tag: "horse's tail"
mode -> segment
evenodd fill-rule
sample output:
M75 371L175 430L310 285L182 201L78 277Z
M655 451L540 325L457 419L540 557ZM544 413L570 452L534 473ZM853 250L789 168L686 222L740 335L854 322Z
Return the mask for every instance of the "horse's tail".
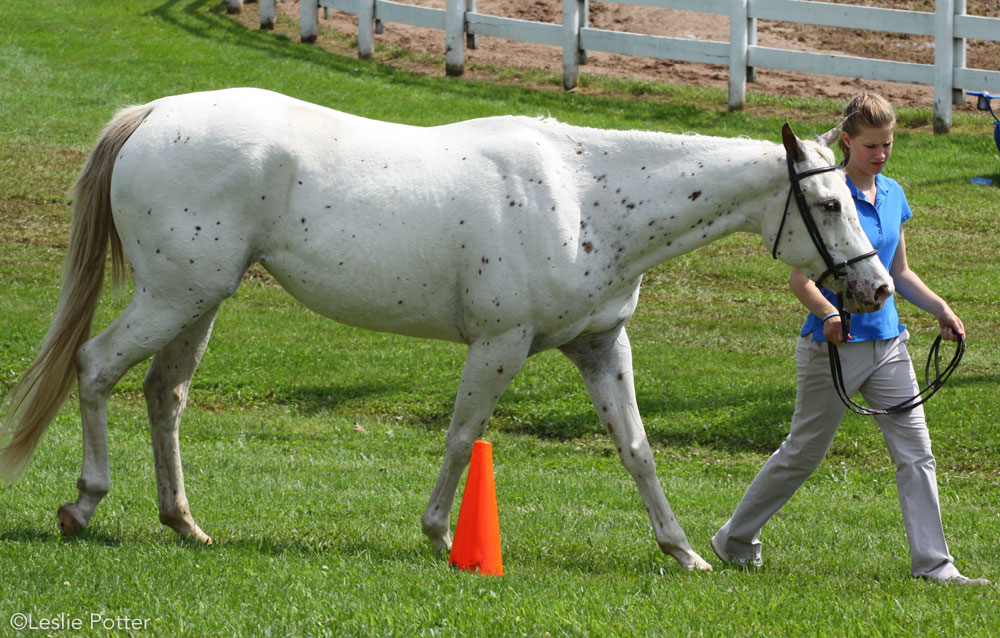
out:
M114 164L122 147L151 111L151 106L128 107L119 112L100 136L74 186L70 240L64 263L62 289L54 317L35 361L11 391L2 405L1 436L7 443L0 453L0 480L10 485L19 479L41 437L66 399L76 379L76 352L88 338L102 287L109 242L111 247L113 284L119 288L125 281L125 261L121 242L113 221L110 197L110 185Z

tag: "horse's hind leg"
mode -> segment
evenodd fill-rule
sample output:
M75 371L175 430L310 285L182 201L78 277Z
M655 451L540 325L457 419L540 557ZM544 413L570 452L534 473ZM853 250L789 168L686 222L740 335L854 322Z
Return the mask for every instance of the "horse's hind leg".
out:
M57 513L62 534L78 533L87 525L98 505L110 488L110 474L107 441L107 401L111 391L124 374L136 364L157 352L202 314L197 306L183 301L155 299L150 295L137 293L128 307L108 328L84 344L77 353L77 369L83 440L83 463L78 485L78 501L63 504Z
M154 356L152 364L145 378L144 389L147 403L158 492L159 516L161 523L170 527L183 537L189 536L205 544L212 544L211 540L194 521L186 495L179 446L178 432L181 416L185 407L191 380L208 344L218 307L206 313L182 332Z
M711 566L692 550L682 529L676 519L657 478L654 459L639 414L633 382L631 348L623 327L620 331L598 336L589 336L562 348L563 353L574 362L581 373L597 414L613 439L622 462L633 477L652 522L656 539L662 551L671 555L686 569L710 570Z

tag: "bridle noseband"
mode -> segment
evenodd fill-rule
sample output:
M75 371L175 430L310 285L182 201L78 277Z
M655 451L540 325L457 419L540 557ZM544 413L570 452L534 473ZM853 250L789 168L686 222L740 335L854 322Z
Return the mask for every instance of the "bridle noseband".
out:
M833 342L828 342L830 366L835 388L840 399L850 410L863 415L882 415L903 413L925 403L947 380L958 365L965 351L965 339L959 335L954 356L942 373L940 367L939 350L942 339L940 334L932 345L925 368L925 379L928 385L912 397L885 409L874 409L856 403L846 389L838 348ZM815 280L818 287L831 274L835 279L846 278L846 267L852 264L877 255L877 249L837 263L824 243L815 220L809 210L809 205L799 184L802 179L814 175L836 170L837 166L833 165L811 169L800 173L795 170L793 160L790 154L787 158L790 187L783 214L772 248L772 257L777 259L777 250L793 194L805 226L813 243L828 268ZM837 309L841 317L843 336L846 343L850 330L851 316L844 308L843 294L837 294ZM933 361L936 377L932 380L929 372Z

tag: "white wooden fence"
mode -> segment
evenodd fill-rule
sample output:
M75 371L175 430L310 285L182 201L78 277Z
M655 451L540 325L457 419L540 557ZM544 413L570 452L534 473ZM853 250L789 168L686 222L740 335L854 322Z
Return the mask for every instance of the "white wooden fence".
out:
M477 13L475 0L446 0L446 9L435 9L386 0L300 0L300 26L302 42L314 42L318 34L318 8L333 9L358 15L358 55L365 59L374 53L374 35L381 32L382 23L393 22L445 30L446 73L459 76L464 70L466 46L475 47L475 36L480 35L562 47L564 87L568 90L578 86L580 64L585 62L587 50L729 66L729 108L736 110L744 107L747 81L757 67L867 79L929 85L934 87L934 131L949 132L952 122L952 104L961 104L964 90L1000 91L1000 71L966 68L965 39L1000 41L1000 19L965 15L966 0L936 0L934 12L907 11L802 0L600 0L653 7L687 10L728 16L730 25L729 43L637 34L589 28L587 19L589 0L562 0L562 24L542 23ZM934 43L934 64L922 64L760 47L756 42L756 21L760 19L933 37ZM264 20L274 21L274 0L261 0L261 27L268 27Z

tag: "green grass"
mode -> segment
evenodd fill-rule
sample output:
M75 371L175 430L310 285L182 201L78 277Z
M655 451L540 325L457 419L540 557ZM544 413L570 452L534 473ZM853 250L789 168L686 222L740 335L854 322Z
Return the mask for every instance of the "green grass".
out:
M15 613L82 618L89 628L90 614L146 619L150 635L634 635L827 636L997 635L997 587L972 592L912 580L888 454L871 419L847 418L824 465L765 530L767 567L754 573L722 568L706 540L724 522L756 470L785 435L794 397L793 337L803 313L787 288L787 270L769 258L759 239L738 235L665 264L648 275L631 331L640 406L668 497L695 548L718 567L712 574L686 574L658 551L634 486L604 435L573 367L556 352L533 357L500 402L487 436L493 441L506 576L491 580L450 570L419 533L419 518L436 474L464 352L459 346L358 331L320 318L302 308L258 270L222 308L208 353L195 380L181 432L189 496L196 519L217 543L210 549L178 540L157 522L154 476L141 390L142 369L130 372L112 395L110 429L113 488L81 538L59 538L53 515L60 502L74 498L80 455L78 408L72 398L46 436L21 483L0 493L0 636ZM578 124L776 138L781 122L790 118L801 135L823 132L841 107L830 101L750 95L746 112L726 113L723 93L676 86L652 86L588 79L580 94L419 76L298 44L285 36L249 30L223 15L222 4L197 0L91 2L7 0L0 40L0 391L4 394L29 364L55 304L68 219L67 193L93 139L118 106L187 91L253 84L370 117L428 125L499 113L549 115ZM929 136L927 112L903 110L890 174L903 183L917 216L906 225L910 263L960 312L970 332L969 350L959 371L928 407L947 535L960 570L1000 582L1000 416L995 395L1000 377L996 220L1000 212L996 188L971 186L969 176L1000 178L1000 164L984 116L956 112L953 136ZM933 321L902 303L918 358L933 339ZM105 326L128 302L108 293L95 323Z

